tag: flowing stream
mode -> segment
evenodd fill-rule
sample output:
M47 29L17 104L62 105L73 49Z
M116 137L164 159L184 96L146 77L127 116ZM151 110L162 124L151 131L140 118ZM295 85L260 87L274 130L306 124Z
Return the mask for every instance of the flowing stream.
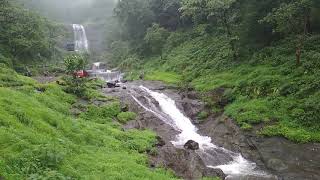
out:
M75 47L75 51L83 53L88 53L89 51L89 47L88 40L87 38L85 29L83 25L77 24L73 24L74 38Z
M123 77L123 73L122 73L119 71L117 71L107 70L102 67L102 63L99 62L95 63L94 62L92 69L87 71L89 73L91 77L95 77L100 79L106 82L121 82L121 81Z
M222 170L231 180L233 176L234 177L239 177L252 176L265 177L269 175L262 171L257 170L256 164L247 160L243 158L241 154L230 151L221 147L219 147L212 143L212 138L198 134L198 129L192 124L191 120L187 117L180 111L176 105L175 101L166 95L165 94L153 91L143 86L139 86L139 91L134 90L130 93L133 99L141 106L147 111L151 112L160 119L171 126L177 131L181 133L177 135L176 139L172 140L173 145L178 148L183 148L184 144L189 140L193 140L199 143L200 150L196 150L198 154L209 168L218 168ZM140 101L135 94L137 93L142 94L140 93L147 94L143 97L147 100L144 102Z

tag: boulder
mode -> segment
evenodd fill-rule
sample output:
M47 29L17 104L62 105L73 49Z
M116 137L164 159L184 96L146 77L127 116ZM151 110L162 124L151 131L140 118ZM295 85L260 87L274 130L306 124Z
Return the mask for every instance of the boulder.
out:
M121 106L121 111L124 112L128 112L129 110L129 108L127 104L125 104Z
M139 76L139 79L144 80L144 74L142 72Z
M199 143L196 142L192 140L188 140L190 141L187 141L187 143L185 143L184 147L185 149L194 150L198 150L199 148Z
M116 87L116 83L111 82L107 82L107 87L110 88L115 88Z
M221 179L225 179L226 177L226 176L222 170L221 169L211 168L207 168L204 173L203 175L206 177L220 177Z
M156 146L159 147L161 147L165 145L167 143L159 136L156 137L157 141Z
M269 159L267 163L267 167L273 170L278 171L282 171L288 169L287 165L286 165L279 159L278 159L272 158L274 159Z

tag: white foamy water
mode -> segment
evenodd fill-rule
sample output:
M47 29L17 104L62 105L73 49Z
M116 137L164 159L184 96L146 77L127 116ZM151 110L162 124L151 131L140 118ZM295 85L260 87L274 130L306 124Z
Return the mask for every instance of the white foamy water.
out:
M87 38L85 29L83 25L77 24L73 24L74 36L75 47L75 51L82 52L89 52L89 46Z
M217 146L212 143L212 138L198 134L198 129L192 124L191 120L182 113L177 107L174 100L170 98L165 94L153 91L143 86L138 87L146 93L155 100L157 101L158 105L154 105L149 97L144 97L147 99L147 103L143 103L137 99L134 95L131 94L135 101L146 110L154 114L163 121L171 126L181 134L177 135L176 139L172 141L172 144L181 149L188 140L193 140L199 143L200 148L197 152L209 168L218 168L222 170L225 174L229 175L229 177L242 175L267 176L267 174L263 172L255 170L256 168L256 164L247 160L243 158L241 154L233 152Z

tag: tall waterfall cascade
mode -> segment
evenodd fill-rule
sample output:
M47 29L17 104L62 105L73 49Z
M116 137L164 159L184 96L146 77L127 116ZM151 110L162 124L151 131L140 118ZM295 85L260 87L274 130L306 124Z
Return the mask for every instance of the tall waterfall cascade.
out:
M74 37L75 51L77 52L84 53L88 53L89 51L89 47L88 40L87 38L85 29L83 25L78 24L74 24L72 25L74 33Z

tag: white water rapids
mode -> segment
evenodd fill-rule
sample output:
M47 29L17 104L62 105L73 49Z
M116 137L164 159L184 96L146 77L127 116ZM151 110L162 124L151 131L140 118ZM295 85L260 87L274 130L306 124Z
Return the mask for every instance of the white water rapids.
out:
M198 129L192 124L190 119L183 114L177 107L174 100L170 98L165 94L153 91L143 86L138 87L146 94L152 98L146 97L147 103L143 103L139 100L132 94L131 95L134 100L141 106L146 110L154 114L160 119L171 126L177 131L180 132L172 143L175 147L179 148L183 148L184 144L189 140L193 140L199 143L200 149L196 151L203 160L206 163L207 167L220 169L230 178L234 177L253 176L264 177L269 175L261 171L256 170L256 164L247 160L243 158L241 154L233 152L217 146L212 143L212 138L198 134ZM155 104L151 99L151 98L158 102Z
M87 38L85 29L83 25L77 24L73 24L74 38L75 47L75 51L83 53L88 52L89 52L89 47L88 40Z

